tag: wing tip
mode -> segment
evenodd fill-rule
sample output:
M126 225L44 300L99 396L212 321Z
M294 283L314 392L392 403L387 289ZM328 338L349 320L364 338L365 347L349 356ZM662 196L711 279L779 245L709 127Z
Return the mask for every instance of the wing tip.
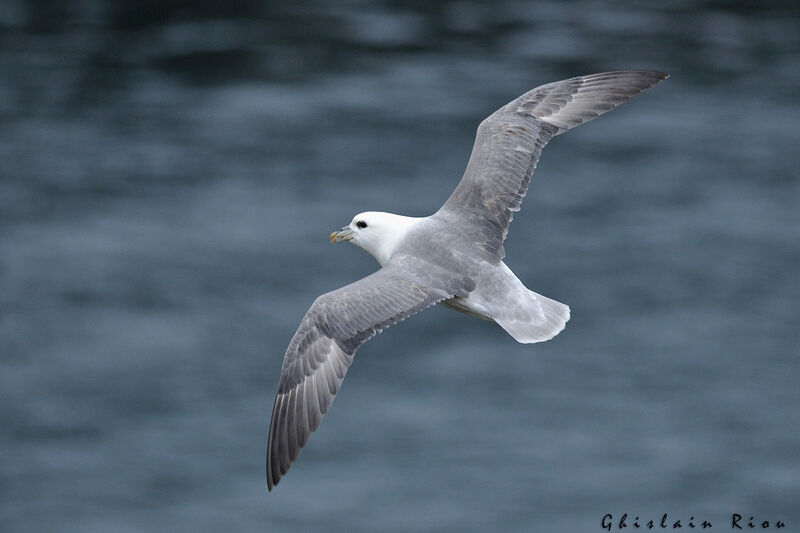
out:
M648 78L649 85L642 89L643 91L650 88L663 81L669 78L671 74L660 71L652 70L638 70L636 71L630 71L635 73L644 75L645 78Z
M266 465L266 470L267 486L268 492L271 492L278 483L280 476L278 476L276 480L273 470L272 455L272 440L270 437L268 444L267 450Z
M627 70L623 70L605 71L573 78L570 80L599 81L603 79L623 78L627 77L629 78L634 77L640 80L647 80L653 82L647 87L650 87L670 77L670 74L662 71L642 69L631 69Z
M279 483L282 477L282 474L279 468L278 469L274 468L272 461L268 457L267 462L267 487L268 493L271 493L273 490ZM287 469L288 472L288 466Z
M654 85L670 77L670 74L661 71L651 70L640 71L646 73L657 79L656 80L653 85Z
M267 488L270 493L278 483L281 476L279 472L275 469L273 452L274 454L275 438L275 432L277 421L277 412L280 395L278 392L274 401L269 426L269 430L267 442L266 459L266 466Z
M270 441L267 452L266 471L268 494L273 491L274 487L278 485L282 476L279 469L276 469L272 459L272 441Z

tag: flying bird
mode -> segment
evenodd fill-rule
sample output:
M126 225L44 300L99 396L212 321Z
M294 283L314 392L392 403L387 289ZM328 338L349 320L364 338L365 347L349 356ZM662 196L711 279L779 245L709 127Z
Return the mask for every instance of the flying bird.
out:
M266 463L267 482L269 491L278 483L329 409L359 346L382 330L436 303L472 316L495 322L521 344L547 341L563 330L571 314L568 306L527 289L504 262L504 243L513 214L519 210L543 147L553 137L609 111L669 76L661 72L633 70L608 72L577 77L540 86L505 105L481 122L465 173L452 194L437 212L428 217L411 217L382 212L361 212L346 226L330 234L330 242L351 242L373 256L382 268L360 280L318 297L304 316L285 353L269 428Z

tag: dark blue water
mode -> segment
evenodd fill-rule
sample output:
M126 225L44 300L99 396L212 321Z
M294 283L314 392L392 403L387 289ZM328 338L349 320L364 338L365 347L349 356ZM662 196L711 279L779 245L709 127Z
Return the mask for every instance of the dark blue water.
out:
M598 531L604 514L713 522L714 530L728 529L731 513L787 523L786 532L800 529L800 158L800 13L791 2L755 9L711 3L508 2L488 7L481 3L353 2L336 9L326 3L110 2L87 0L76 4L7 2L0 4L0 529L4 531L398 531ZM518 345L496 326L436 307L389 330L362 347L331 412L276 491L267 495L264 470L266 430L284 349L313 298L376 270L374 260L355 247L328 244L327 234L366 209L425 216L437 209L461 177L479 120L535 85L581 74L627 67L669 71L669 80L597 121L557 138L545 149L523 210L515 217L506 246L508 264L530 288L571 305L572 318L563 334L543 345Z

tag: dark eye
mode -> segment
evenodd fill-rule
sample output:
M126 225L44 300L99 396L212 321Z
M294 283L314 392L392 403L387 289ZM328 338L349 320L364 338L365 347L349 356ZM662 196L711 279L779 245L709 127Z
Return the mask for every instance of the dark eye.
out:
M358 221L356 224L357 227L362 229L367 227L367 223L363 221Z

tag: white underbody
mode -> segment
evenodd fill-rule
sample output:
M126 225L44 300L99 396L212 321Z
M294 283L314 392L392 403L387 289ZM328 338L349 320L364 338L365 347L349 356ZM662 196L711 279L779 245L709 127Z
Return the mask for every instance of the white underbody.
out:
M527 289L505 263L501 262L498 266L487 264L476 283L476 289L465 298L458 297L442 302L442 305L471 316L495 322L520 343L534 343L549 340L562 331L570 317L570 311L568 306Z
M549 340L563 330L570 316L569 306L528 290L503 261L496 265L481 261L468 275L476 282L476 288L466 297L457 297L441 302L442 305L474 317L496 322L520 343L534 343ZM368 212L357 215L349 226L353 231L352 243L360 247L375 257L382 266L386 265L401 242L410 231L426 218L415 218L377 212ZM367 222L367 228L359 228L358 221Z

